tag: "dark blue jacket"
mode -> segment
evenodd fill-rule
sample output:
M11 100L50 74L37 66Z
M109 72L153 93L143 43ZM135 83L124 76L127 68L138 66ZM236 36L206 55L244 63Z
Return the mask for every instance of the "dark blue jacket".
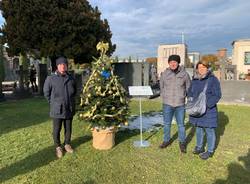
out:
M45 98L47 99L50 105L50 117L55 118L68 119L73 118L73 117L75 113L75 102L76 86L74 78L71 75L67 74L63 76L56 72L49 76L47 77L44 86L43 90Z
M196 98L204 88L206 81L208 81L208 85L206 93L207 105L207 109L205 114L200 117L197 117L189 116L189 120L194 126L205 127L213 128L217 127L218 116L217 105L217 104L221 97L221 91L220 84L217 78L209 71L207 75L204 78L200 79L196 77L192 79L190 88L189 88L187 96L190 97Z

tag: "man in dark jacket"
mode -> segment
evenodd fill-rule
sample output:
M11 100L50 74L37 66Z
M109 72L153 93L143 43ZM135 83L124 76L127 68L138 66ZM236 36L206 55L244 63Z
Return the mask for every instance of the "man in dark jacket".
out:
M75 113L75 100L76 88L75 81L71 75L67 71L68 64L66 58L60 56L56 61L57 68L56 72L46 78L45 84L43 89L45 98L47 99L50 105L50 116L53 120L53 137L54 143L56 147L56 156L60 159L63 155L63 151L61 146L60 137L60 133L63 123L65 132L64 148L66 152L73 153L73 150L70 144L71 139L72 127L72 120Z
M190 85L190 78L188 74L183 67L179 65L180 61L180 55L171 55L168 59L169 68L168 68L161 74L160 81L160 89L161 95L163 102L163 106L164 128L164 135L163 142L160 146L160 148L165 148L171 144L171 124L174 115L178 126L179 145L182 153L186 153L186 145L185 140L186 138L184 122L185 112L185 100L188 89Z

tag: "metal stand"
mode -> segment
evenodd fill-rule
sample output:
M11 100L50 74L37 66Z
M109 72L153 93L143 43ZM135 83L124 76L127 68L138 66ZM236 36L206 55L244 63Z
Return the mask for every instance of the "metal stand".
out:
M147 141L143 140L142 135L142 115L141 100L141 96L139 99L140 116L140 141L134 141L134 146L137 147L147 147L151 144Z

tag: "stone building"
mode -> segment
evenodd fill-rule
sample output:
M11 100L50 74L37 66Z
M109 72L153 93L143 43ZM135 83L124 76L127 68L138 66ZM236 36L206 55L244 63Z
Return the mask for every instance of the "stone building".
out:
M185 44L165 44L163 45L159 45L158 50L157 67L157 73L159 77L162 71L163 72L168 66L168 57L173 54L175 54L180 55L181 59L181 61L180 65L185 65L185 64L187 57L187 45Z
M240 39L232 42L233 49L232 56L232 64L237 66L237 79L238 79L243 75L250 75L250 39Z
M188 52L188 57L191 64L196 65L200 60L201 56L199 52Z

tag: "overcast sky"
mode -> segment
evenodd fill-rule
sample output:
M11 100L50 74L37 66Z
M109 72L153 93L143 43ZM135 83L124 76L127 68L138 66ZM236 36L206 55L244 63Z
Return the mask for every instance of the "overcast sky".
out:
M250 0L161 0L89 0L92 6L97 6L102 14L102 19L107 19L113 33L112 42L117 45L116 53L112 54L121 57L126 57L131 56L140 58L157 56L157 49L159 44L172 44L181 43L181 33L183 32L185 36L185 42L188 46L188 51L197 51L203 54L214 53L220 48L227 48L230 53L232 49L231 42L238 39L250 38ZM1 17L0 22L4 22Z

